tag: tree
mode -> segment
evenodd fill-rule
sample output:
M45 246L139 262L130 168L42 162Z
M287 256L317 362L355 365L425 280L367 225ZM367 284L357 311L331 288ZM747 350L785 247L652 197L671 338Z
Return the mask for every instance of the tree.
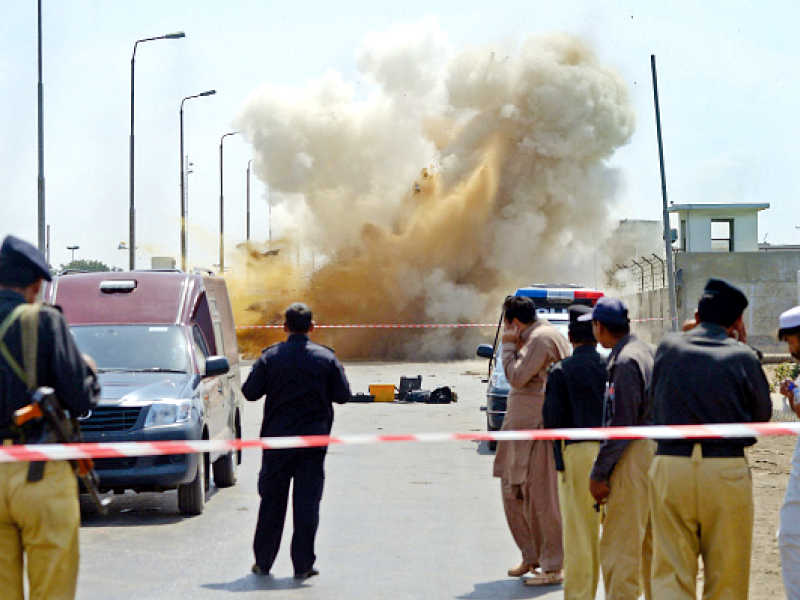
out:
M62 266L58 269L58 273L62 273L67 270L71 270L91 272L100 272L111 271L112 269L103 262L95 260L87 260L82 259L78 260L74 260Z

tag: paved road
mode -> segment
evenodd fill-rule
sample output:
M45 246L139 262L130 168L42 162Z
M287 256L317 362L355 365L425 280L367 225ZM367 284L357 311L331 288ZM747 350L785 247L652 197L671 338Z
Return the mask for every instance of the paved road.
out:
M257 450L246 451L236 487L218 490L212 485L204 515L188 518L178 515L175 493L117 496L110 516L98 517L85 502L81 535L82 558L78 597L82 600L248 598L351 600L356 599L482 599L562 598L560 588L527 588L504 573L519 557L506 526L497 481L491 477L492 455L481 442L419 443L332 447L329 453L317 551L320 576L302 583L295 582L288 554L291 520L272 577L260 578L250 574L252 538L259 500L255 490L260 454ZM485 361L465 361L449 363L358 363L345 365L354 392L366 392L370 383L399 383L400 377L422 375L426 390L447 384L459 394L459 403L446 405L383 403L338 406L334 433L393 433L483 430L486 418L478 409L483 402ZM244 437L257 437L262 403L246 406Z

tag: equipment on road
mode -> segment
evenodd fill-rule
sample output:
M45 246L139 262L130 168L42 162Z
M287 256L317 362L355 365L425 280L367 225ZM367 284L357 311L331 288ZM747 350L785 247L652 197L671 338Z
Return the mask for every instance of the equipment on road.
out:
M445 404L457 401L457 394L448 386L439 387L432 391L420 389L422 382L422 375L414 377L401 377L399 387L389 384L370 384L369 389L369 394L358 393L351 396L350 402L362 403L367 402L387 402L410 403Z
M398 390L398 400L409 400L408 396L410 392L421 389L422 376L419 375L415 377L407 377L401 376L400 383Z
M393 402L395 398L394 396L395 386L391 384L371 384L369 387L369 392L374 398L374 402Z

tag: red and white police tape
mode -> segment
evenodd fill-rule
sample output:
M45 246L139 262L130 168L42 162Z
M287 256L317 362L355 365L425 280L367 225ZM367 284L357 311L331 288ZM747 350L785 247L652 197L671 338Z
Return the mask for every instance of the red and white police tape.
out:
M444 328L497 327L496 323L494 324L346 324L324 325L315 325L315 329L349 329L372 328ZM236 326L236 329L283 329L284 325L252 325L250 326Z
M767 423L689 425L529 430L489 432L394 434L373 435L369 434L354 434L323 436L297 436L262 438L246 440L206 440L85 443L0 446L0 462L61 460L87 458L109 458L218 452L248 448L277 449L401 442L436 442L459 441L555 440L559 439L580 440L625 439L696 439L794 435L800 434L800 422L771 422Z
M315 325L315 329L340 329L389 328L458 328L497 327L498 323L492 323L488 324L344 324L322 325ZM285 327L282 325L246 325L236 326L236 329L282 329ZM641 319L631 319L631 322L667 321L669 318L643 318Z

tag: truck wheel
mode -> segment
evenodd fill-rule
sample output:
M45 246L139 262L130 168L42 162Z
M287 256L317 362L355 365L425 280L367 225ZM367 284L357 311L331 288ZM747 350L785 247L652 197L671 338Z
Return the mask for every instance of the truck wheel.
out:
M237 453L232 451L220 457L212 464L213 476L215 484L219 488L231 487L236 483L237 477Z
M186 515L198 515L202 514L205 500L206 484L207 479L206 474L206 454L199 454L197 462L197 469L195 477L190 483L179 485L177 492L178 494L178 507L181 514Z
M489 450L493 452L496 451L497 445L497 440L492 440L487 442L487 446ZM487 414L487 431L492 432L497 430L497 428L493 427L490 422Z

